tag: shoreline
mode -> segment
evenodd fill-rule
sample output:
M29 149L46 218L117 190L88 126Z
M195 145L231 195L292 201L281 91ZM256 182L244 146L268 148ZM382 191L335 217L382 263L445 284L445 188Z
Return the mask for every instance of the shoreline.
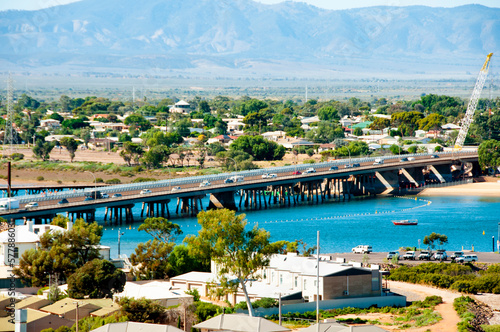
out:
M494 197L500 197L500 182L478 182L476 183L472 183L446 187L432 188L427 188L416 195L418 196L426 196L430 197L435 196L471 196Z

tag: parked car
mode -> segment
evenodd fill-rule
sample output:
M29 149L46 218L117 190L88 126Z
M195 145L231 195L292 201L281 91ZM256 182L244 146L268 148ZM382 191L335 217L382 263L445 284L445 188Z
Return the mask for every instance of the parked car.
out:
M303 174L299 171L295 171L291 174L294 175L300 175Z
M418 255L418 259L421 260L430 260L432 255L433 254L429 251L420 251L422 252Z
M147 189L142 189L140 192L141 195L151 194L152 192L151 190Z
M403 255L403 259L406 260L415 260L416 255L415 252L416 251L408 251Z
M400 159L400 162L407 162L408 160L408 158L404 157Z
M352 252L355 253L362 253L364 254L373 252L372 251L372 247L368 245L359 245L353 248L352 247Z
M331 171L335 171L339 169L338 166L332 166L332 168L331 166L329 170Z
M107 193L102 193L101 196L101 198L109 198L109 194Z
M116 193L112 195L112 198L115 198L122 197L122 194L118 193Z
M229 178L228 178L224 180L224 184L233 183L233 180Z
M27 209L32 208L36 208L40 205L36 202L32 202L28 203L23 207Z
M446 251L444 250L438 250L432 257L433 260L446 261L448 257Z
M460 251L456 251L458 252L454 252L450 257L451 260L454 261L458 258L464 256L464 252Z
M271 173L265 173L267 174L263 174L262 177L263 179L272 178L277 178L277 174Z
M69 201L65 198L61 199L58 203L59 204L67 204L68 202Z
M211 186L211 183L208 181L204 181L200 183L199 187L202 187Z
M312 173L316 173L316 170L315 169L311 167L311 168L306 169L303 173L304 174Z
M181 190L181 187L179 186L174 186L176 187L172 187L171 191L173 192L176 191Z
M400 259L399 254L399 252L395 251L389 251L387 255L387 259L390 260L394 258L392 257L397 257L397 261L398 260Z
M455 262L459 263L476 262L478 261L478 259L477 255L473 254L466 254L462 256L455 259Z

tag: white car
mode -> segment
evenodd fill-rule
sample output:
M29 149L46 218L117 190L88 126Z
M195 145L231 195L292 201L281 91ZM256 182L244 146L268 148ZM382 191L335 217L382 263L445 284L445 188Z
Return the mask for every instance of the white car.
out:
M101 198L109 198L109 194L107 193L102 193L101 196Z
M26 209L33 208L35 208L39 206L37 202L29 202L31 203L27 203L25 206Z
M459 257L455 259L455 262L459 263L476 262L478 261L478 259L477 255L473 254L466 254L463 256Z
M265 173L267 174L263 174L262 177L264 179L273 178L277 178L277 174L271 173Z
M176 186L171 189L172 192L176 191L181 190L181 187L180 186Z
M315 169L311 167L311 168L306 169L303 173L304 174L312 173L316 173L316 170Z
M211 183L208 181L204 181L200 183L199 187L202 187L211 186Z
M151 194L152 192L151 190L147 189L142 189L140 192L141 195Z
M358 253L360 254L364 254L371 253L372 251L372 247L368 245L359 245L353 248L352 247L352 252L356 254Z

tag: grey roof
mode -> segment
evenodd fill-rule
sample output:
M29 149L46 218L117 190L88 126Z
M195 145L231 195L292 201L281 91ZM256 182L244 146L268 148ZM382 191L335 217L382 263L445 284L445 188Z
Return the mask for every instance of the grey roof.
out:
M193 326L195 328L215 330L226 330L238 332L269 332L290 331L290 329L281 326L275 323L260 317L253 317L241 314L223 314Z
M123 322L119 323L115 323L107 324L89 332L150 332L184 332L184 331L175 327L168 325L155 324L132 322Z

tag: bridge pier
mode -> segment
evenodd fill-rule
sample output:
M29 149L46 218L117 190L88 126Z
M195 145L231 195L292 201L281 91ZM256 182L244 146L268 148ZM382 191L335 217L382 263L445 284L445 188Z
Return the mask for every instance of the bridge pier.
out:
M201 199L206 196L202 195L204 196L194 196L188 197L178 198L177 203L176 212L178 215L179 211L179 207L180 208L181 214L186 215L196 216L203 208Z
M89 209L85 210L69 212L65 212L68 219L72 222L73 222L78 219L84 219L87 223L91 223L95 221L95 215L96 209L87 210Z
M239 210L238 209L234 200L234 192L231 191L229 192L216 193L210 194L210 201L208 207L206 208L210 210L213 209L221 209L226 208L235 211ZM239 206L241 207L243 196L243 192L240 192L240 199Z
M119 225L117 224L122 224L123 220L125 220L125 223L133 223L134 219L132 211L134 204L129 204L129 205L113 207L105 207L104 222L106 226L107 224L108 212L109 214L109 220L112 225L114 219L114 224ZM123 214L125 214L125 218L123 218Z

